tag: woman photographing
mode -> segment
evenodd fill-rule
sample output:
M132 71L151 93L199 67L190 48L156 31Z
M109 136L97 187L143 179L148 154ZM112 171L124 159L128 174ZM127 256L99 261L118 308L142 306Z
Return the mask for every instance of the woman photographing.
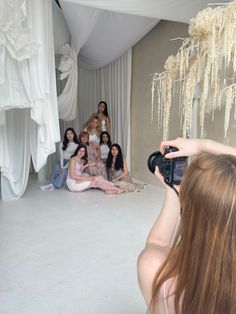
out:
M178 147L179 151L168 154L165 158L171 158L196 155L186 170L180 186L174 186L179 192L179 198L174 190L165 184L157 166L155 174L165 187L165 198L161 211L148 236L145 248L139 256L138 265L138 274L140 287L151 313L166 314L171 313L192 314L231 314L236 313L236 236L236 149L231 147L208 140L191 140L177 139L173 141L166 141L161 143L160 149L163 153L166 146Z

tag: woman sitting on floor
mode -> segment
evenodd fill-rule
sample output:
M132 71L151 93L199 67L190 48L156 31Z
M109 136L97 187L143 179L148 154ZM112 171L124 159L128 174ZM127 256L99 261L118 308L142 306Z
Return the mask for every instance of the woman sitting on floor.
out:
M98 188L104 190L105 194L113 195L117 195L122 194L123 190L115 186L114 183L107 181L104 177L100 176L90 176L83 171L87 168L93 164L89 163L87 157L87 149L85 145L79 144L76 150L72 156L69 164L69 168L68 175L66 181L69 190L73 192L80 192L92 188Z
M71 156L75 151L78 145L78 141L76 131L72 128L67 128L64 134L64 140L59 145L60 158L60 162L55 165L53 171L52 177L52 181L51 183L46 185L42 185L40 188L42 191L47 190L54 190L55 188L59 189L62 188L67 177L68 171L68 163Z
M143 185L142 184L134 183L132 178L127 168L126 162L124 161L122 152L121 148L119 144L113 144L110 148L106 164L108 172L108 179L112 182L113 182L118 186L123 189L127 192L141 191L143 189Z

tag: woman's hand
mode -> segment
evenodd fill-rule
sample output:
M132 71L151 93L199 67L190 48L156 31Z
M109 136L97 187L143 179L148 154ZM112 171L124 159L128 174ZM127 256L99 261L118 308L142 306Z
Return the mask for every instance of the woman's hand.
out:
M164 178L162 174L160 172L158 166L155 167L155 171L154 173L157 177L161 183L165 188L166 190L170 190L169 189L173 191L174 191L171 187L164 182ZM178 192L179 192L180 188L180 185L173 185Z
M178 148L179 151L169 153L164 156L169 159L183 156L187 156L186 157L198 154L202 151L201 147L204 141L205 140L197 139L190 139L176 138L178 139L167 141L162 141L160 145L160 151L163 155L164 154L165 148L168 146L172 146Z
M87 167L92 167L96 166L96 163L94 162L89 162L87 165Z

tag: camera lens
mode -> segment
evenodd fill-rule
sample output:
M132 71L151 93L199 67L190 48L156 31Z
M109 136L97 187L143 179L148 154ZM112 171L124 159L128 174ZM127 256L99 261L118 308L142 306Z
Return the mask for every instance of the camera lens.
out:
M149 170L153 173L155 172L155 167L159 165L162 161L164 157L159 151L155 151L157 152L152 153L149 157L147 162Z

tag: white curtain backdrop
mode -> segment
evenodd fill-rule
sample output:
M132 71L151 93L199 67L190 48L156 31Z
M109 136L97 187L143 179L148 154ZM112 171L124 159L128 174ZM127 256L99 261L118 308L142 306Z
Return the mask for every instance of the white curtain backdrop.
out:
M0 47L2 64L5 68L5 74L2 78L0 85L0 109L1 113L0 142L1 192L3 200L17 199L24 193L28 178L31 156L36 172L46 163L47 156L55 151L55 142L60 140L55 77L55 67L51 0L38 1L34 0L30 1L22 0L9 1L3 0L0 9L1 14L0 25Z
M70 126L74 127L77 133L79 133L84 123L85 123L92 113L97 112L97 106L99 101L103 100L107 101L109 114L111 119L111 136L113 142L117 142L122 146L125 156L127 156L127 143L129 139L130 111L130 100L131 78L132 50L130 49L119 58L110 64L95 70L86 70L79 68L79 78L78 101L78 108L79 114L74 121L64 123L64 129Z

